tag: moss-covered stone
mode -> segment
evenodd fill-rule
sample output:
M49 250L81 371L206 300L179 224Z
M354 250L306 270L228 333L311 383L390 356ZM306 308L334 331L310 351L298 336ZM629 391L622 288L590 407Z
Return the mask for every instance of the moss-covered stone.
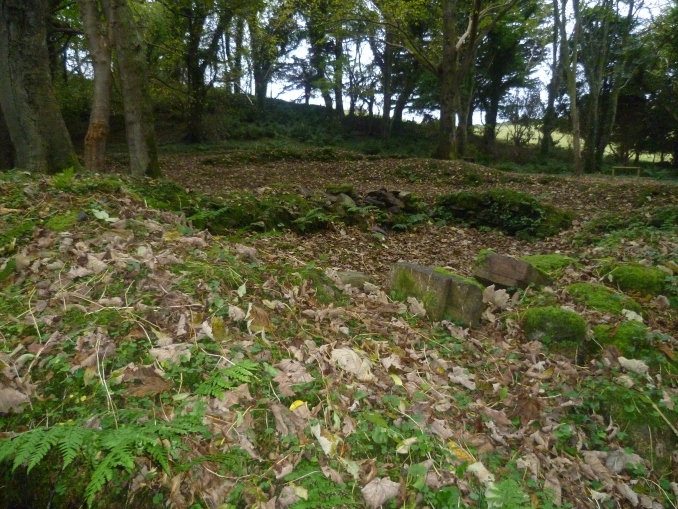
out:
M437 267L432 270L437 273L454 277L460 279L478 287L478 288L482 290L486 290L484 286L476 280L472 278L468 278L455 273L441 267Z
M558 274L563 269L569 266L578 263L576 259L564 255L556 254L545 254L543 255L530 255L521 257L520 259L529 263L539 270L547 274L552 275Z
M642 313L642 307L632 299L622 294L618 293L603 285L592 283L577 283L566 287L574 301L591 309L610 314L621 315L623 309L627 309L638 313Z
M67 230L77 223L78 217L78 212L71 212L61 215L54 215L45 223L45 227L55 232L61 232Z
M334 195L345 194L351 196L354 192L354 186L347 183L341 184L329 184L326 189L326 193Z
M637 264L630 264L626 265L616 264L606 264L600 271L601 276L606 280L617 286L624 292L635 292L647 296L656 296L662 294L668 274L660 269Z
M647 345L646 340L648 329L643 323L633 320L623 322L616 327L606 324L595 325L593 329L597 342L603 347L614 346L620 350L624 356L632 356L636 354Z
M522 324L525 337L529 340L542 340L547 339L554 343L563 342L572 342L582 344L586 338L587 326L586 322L578 313L564 309L555 307L544 307L542 308L532 308L526 311L524 315Z
M573 217L571 213L559 210L552 206L542 203L533 196L529 194L507 189L496 188L483 192L462 191L444 195L438 197L436 213L442 218L467 224L473 227L479 227L484 226L498 229L509 235L527 239L542 238L552 236L569 227Z
M445 270L435 270L429 267L402 262L398 262L393 266L390 277L390 285L395 296L402 299L407 296L413 296L421 301L429 317L434 320L440 320L448 316L454 320L459 320L468 325L474 326L479 324L483 306L482 299L483 288L475 281L469 281Z

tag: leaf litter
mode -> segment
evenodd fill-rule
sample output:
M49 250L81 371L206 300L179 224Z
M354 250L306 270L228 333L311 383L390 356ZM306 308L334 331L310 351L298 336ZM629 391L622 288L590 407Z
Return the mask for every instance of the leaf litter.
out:
M489 286L483 295L486 306L482 327L470 330L452 322L431 323L419 301L395 302L382 290L390 264L400 259L448 268L469 276L475 254L485 248L512 255L557 252L578 256L582 265L565 270L559 284L595 279L594 247L574 245L572 238L590 218L589 195L604 192L601 183L564 179L559 193L568 193L574 208L583 211L572 233L531 244L491 232L432 225L379 239L351 226L302 237L285 231L276 236L243 234L234 242L190 229L181 215L150 209L128 192L72 196L69 206L47 178L33 178L30 209L15 208L8 184L3 186L3 218L24 214L40 219L68 207L92 207L92 218L58 234L39 225L17 252L3 254L1 269L14 260L14 273L3 281L1 413L4 441L15 440L31 426L51 427L68 420L103 430L125 422L140 426L147 421L171 423L195 414L203 428L162 444L169 460L165 468L157 468L157 457L138 455L134 466L118 467L128 475L131 496L153 485L173 507L190 507L200 501L213 508L230 500L263 507L292 507L303 500L333 506L432 505L458 500L459 507L503 506L496 500L515 482L520 483L518 496L537 504L592 508L607 500L623 506L661 507L674 502L678 491L675 475L658 479L650 460L626 449L618 431L625 422L604 422L592 409L576 410L586 403L578 390L594 377L637 386L648 384L663 388L662 408L673 408L678 392L668 377L652 374L646 362L617 355L580 366L566 357L544 353L541 343L523 341L518 316L532 298L546 298L579 311L593 324L620 320L577 305L567 293L552 289L545 297L530 289L519 295ZM670 335L676 319L670 307L660 299L648 315L653 329ZM366 271L377 283L357 288L337 282L335 267ZM386 163L359 164L372 177L351 174L361 186L390 176ZM323 184L331 173L323 164L306 173ZM649 250L640 243L619 257L644 256ZM290 165L267 165L266 180ZM629 185L613 182L614 193L631 192ZM71 396L62 401L56 394L67 383ZM524 179L520 189L540 188L534 180ZM325 498L332 485L338 496ZM498 179L487 171L487 182ZM430 195L422 185L414 190Z

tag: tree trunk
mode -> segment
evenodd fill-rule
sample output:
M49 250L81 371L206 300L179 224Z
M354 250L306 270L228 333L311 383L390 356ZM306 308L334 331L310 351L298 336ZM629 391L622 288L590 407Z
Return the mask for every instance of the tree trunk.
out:
M85 139L84 165L86 170L92 172L103 172L109 126L111 98L112 75L111 68L111 49L107 27L102 21L102 14L99 9L97 0L78 0L78 6L80 13L93 67L94 74L92 108L88 130Z
M558 0L553 0L553 14L554 18L553 35L553 51L551 69L551 80L548 86L548 99L543 121L542 133L541 154L547 156L553 144L552 133L554 129L556 120L555 101L560 85L560 75L558 61L558 47L560 24L560 17L559 13Z
M241 78L243 74L242 62L244 33L244 17L238 17L236 21L235 36L235 49L233 69L234 73L234 85L237 92L242 92L242 87Z
M474 89L473 76L467 75L466 82L461 93L457 95L459 103L457 110L459 113L459 124L456 141L457 143L456 152L459 157L463 157L466 153L469 132L472 127L472 115L471 106L473 101Z
M10 135L2 112L2 108L0 106L0 171L14 168L14 151Z
M130 161L130 171L133 176L147 176L156 177L160 175L155 137L152 102L148 85L148 75L142 40L127 0L101 0L106 16L116 52L125 114L126 135Z
M494 153L496 137L496 130L499 104L503 89L500 87L493 87L493 88L490 94L489 102L485 116L485 126L483 136L483 140L486 148Z
M455 140L455 118L456 114L455 107L456 103L455 74L457 62L456 39L456 0L445 0L443 5L442 20L443 39L442 58L439 74L441 88L440 111L440 127L437 147L433 157L439 159L450 159Z
M394 35L392 30L387 27L384 43L382 79L382 88L384 100L383 105L381 132L383 139L389 138L391 130L391 120L390 118L391 112L392 92L391 87L392 77L393 43Z
M601 130L596 151L596 161L598 168L602 168L605 150L609 143L612 135L612 131L615 123L618 101L624 79L624 69L626 65L626 59L618 56L612 75L612 86L609 94L608 105ZM626 19L625 31L622 38L621 47L626 49L630 35L633 18L635 11L635 1L631 0L629 4Z
M344 54L343 37L338 34L335 38L335 51L334 74L334 87L336 110L337 116L341 118L345 116L343 101L343 74Z
M36 0L29 2L22 0L0 0L0 102L16 156L16 166L35 172L56 172L69 167L80 167L53 91L46 40L46 23L48 8L46 0Z
M566 6L567 0L563 0L561 13L563 21L560 25L561 35L561 48L567 80L568 95L570 96L570 111L572 127L573 149L573 158L574 174L579 176L583 174L583 170L581 157L580 128L579 113L577 103L577 97L576 74L578 58L578 43L581 21L579 9L579 0L573 0L573 7L575 22L572 37L570 42L572 46L572 53L568 58L568 40L566 34L566 23L564 22L566 15Z
M609 46L609 32L610 24L609 15L612 15L610 2L606 1L599 7L603 12L602 27L594 34L589 35L589 41L587 55L583 58L585 72L589 87L588 120L585 136L584 159L583 164L585 173L593 173L601 171L597 164L596 154L600 135L600 98L603 86L605 71L608 63L607 58Z
M399 94L395 104L392 122L392 129L399 130L402 128L403 114L405 108L416 86L418 79L417 73L406 74L403 89L400 94ZM418 71L419 67L418 63L415 60L416 70L414 71Z

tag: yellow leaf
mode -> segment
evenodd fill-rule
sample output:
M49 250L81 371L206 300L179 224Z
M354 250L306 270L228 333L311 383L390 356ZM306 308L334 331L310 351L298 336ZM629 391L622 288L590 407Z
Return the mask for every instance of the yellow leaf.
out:
M394 374L390 374L390 375L393 380L395 385L398 386L403 386L403 383L401 379L398 375Z
M297 400L293 402L290 407L290 411L293 411L307 403L301 400Z
M167 242L172 242L177 241L180 237L180 235L178 231L175 230L167 232L162 239Z
M450 450L457 458L457 459L469 461L474 461L474 458L454 441L449 441L447 445Z

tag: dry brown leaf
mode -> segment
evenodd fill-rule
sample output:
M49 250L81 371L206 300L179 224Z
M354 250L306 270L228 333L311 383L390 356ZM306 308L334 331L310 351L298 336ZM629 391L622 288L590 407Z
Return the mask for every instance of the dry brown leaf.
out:
M479 412L487 417L491 418L493 420L498 424L502 426L512 426L512 423L506 415L504 411L492 409L485 406L480 406L478 409Z
M377 378L371 373L371 364L368 360L363 358L357 353L351 349L347 348L339 348L332 351L331 357L333 361L337 363L340 369L344 370L356 375L357 379L361 381L373 381Z
M400 489L400 484L392 481L387 478L376 478L361 489L361 491L368 507L375 509L379 507L387 501L398 496Z
M24 411L21 405L29 402L28 396L12 388L4 388L0 390L0 413L7 413L11 410L18 414Z
M601 461L597 455L590 452L584 452L584 460L586 465L588 465L595 476L595 480L597 480L607 485L612 485L614 484L609 470L607 468Z
M142 398L156 395L167 391L170 387L168 382L162 378L156 375L156 376L146 378L142 385L130 387L127 392L128 397L129 396Z
M191 359L190 344L182 343L178 343L150 349L149 354L155 358L160 363L167 361L170 361L178 364L182 362L182 358L188 361Z

